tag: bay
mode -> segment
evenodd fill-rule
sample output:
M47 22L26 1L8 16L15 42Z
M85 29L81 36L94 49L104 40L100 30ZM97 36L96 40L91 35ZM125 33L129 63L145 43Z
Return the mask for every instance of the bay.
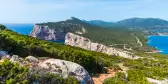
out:
M149 43L148 41L148 45L154 47L159 50L160 50L162 54L168 54L168 36L159 36L155 35L157 36L149 36L148 39Z

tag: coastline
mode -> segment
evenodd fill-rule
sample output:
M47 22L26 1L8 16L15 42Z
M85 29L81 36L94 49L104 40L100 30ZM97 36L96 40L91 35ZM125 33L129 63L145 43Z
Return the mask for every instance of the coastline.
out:
M152 41L149 39L153 36L168 36L168 35L151 35L147 36L148 39L147 44L150 46L155 48L156 50L151 51L153 52L145 52L148 53L163 53L163 51L156 46L151 44Z

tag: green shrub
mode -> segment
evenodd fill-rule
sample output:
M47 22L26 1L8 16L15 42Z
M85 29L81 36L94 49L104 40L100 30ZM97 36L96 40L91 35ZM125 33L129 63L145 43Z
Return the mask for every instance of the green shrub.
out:
M150 58L148 55L148 58L137 59L133 60L125 60L124 65L125 66L130 68L130 70L135 70L143 72L144 73L140 73L146 76L144 77L154 78L152 79L157 79L161 80L168 77L168 71L167 73L168 69L168 63L167 59L164 59L168 57L164 57L161 55L159 56L154 59L149 59ZM151 54L152 58L156 57L154 56L153 56Z
M28 67L24 67L20 66L21 65L17 63L15 64L13 63L8 60L3 60L5 61L1 63L0 66L0 76L1 80L0 78L0 84L6 84L4 83L10 84L25 83L27 83L24 81L28 81L26 79L28 75Z
M130 84L148 84L148 82L145 76L143 71L139 70L129 70L128 73L128 78L127 78Z
M34 82L38 82L40 84L78 84L81 82L79 81L74 77L70 77L70 76L66 78L64 78L56 74L48 72L49 71L41 71L38 70L34 71L32 73L32 70L30 75L29 73L28 81L29 79L29 83L33 84Z
M0 64L0 84L32 84L36 82L38 82L40 84L78 84L81 82L76 79L77 78L72 77L68 77L64 79L64 78L56 74L52 73L49 72L42 69L42 70L35 69L30 71L29 72L29 67L24 67L22 66L18 63L12 63L12 62L8 60L3 60L5 61Z
M138 70L129 70L128 73L128 77L125 76L125 74L120 72L119 73L118 72L116 76L108 79L104 81L104 84L149 84L143 72L144 71Z
M103 84L128 84L127 78L126 78L124 73L118 72L120 73L116 73L118 74L114 77L110 78L106 80L105 80Z

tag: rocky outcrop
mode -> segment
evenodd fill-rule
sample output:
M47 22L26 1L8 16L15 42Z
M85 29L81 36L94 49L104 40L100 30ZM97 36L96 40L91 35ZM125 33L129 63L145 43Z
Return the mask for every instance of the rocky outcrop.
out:
M38 62L38 59L32 56L29 56L24 59L30 62Z
M75 63L63 60L55 59L48 59L42 62L39 62L38 66L42 67L43 68L51 70L49 71L55 73L62 75L65 79L67 76L74 76L79 80L83 83L81 84L94 84L93 80L92 79L89 75L87 71L81 66Z
M83 49L95 51L100 52L111 55L121 56L126 58L135 59L139 57L132 55L134 54L127 51L121 50L123 49L118 49L113 47L109 47L102 44L92 42L87 38L81 36L71 33L67 33L65 39L65 44L68 45L79 47L83 48Z
M19 56L17 55L13 55L10 59L10 61L15 62L19 62L20 60Z
M30 36L38 38L44 40L64 40L65 38L66 33L65 33L62 31L57 31L48 27L47 25L35 25L33 30L30 35Z
M17 63L16 62L22 65L23 66L31 65L30 66L30 70L36 69L37 71L37 69L40 70L45 70L47 72L54 73L60 75L62 77L67 78L68 76L72 76L79 80L81 83L82 84L94 84L94 83L88 72L81 66L79 64L72 62L58 59L44 58L38 59L32 56L29 56L24 59L19 57L18 55L14 55L10 58L9 58L11 62Z

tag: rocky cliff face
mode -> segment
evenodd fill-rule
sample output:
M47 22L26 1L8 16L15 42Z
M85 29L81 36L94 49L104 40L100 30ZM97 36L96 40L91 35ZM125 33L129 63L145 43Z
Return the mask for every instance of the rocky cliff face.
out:
M62 31L55 31L55 30L48 27L49 26L36 25L35 26L31 34L31 36L44 40L65 40L65 36L67 34Z
M95 51L100 52L111 55L121 56L126 58L135 59L139 57L132 55L134 54L127 51L121 50L123 49L118 49L113 47L109 47L102 44L92 42L87 38L81 36L71 33L67 33L65 37L65 44L68 45L79 47L83 48L83 49Z
M43 25L35 25L33 32L32 30L31 36L44 40L55 40L53 41L61 40L65 40L65 44L68 45L79 47L84 48L82 49L90 50L98 52L100 52L111 55L121 56L126 58L135 59L139 57L135 56L131 53L127 51L120 49L118 49L113 47L109 47L99 43L95 43L91 41L87 38L80 36L78 36L87 32L83 26L80 31L74 31L76 34L70 32L58 31L52 28L49 28L46 24L45 26ZM77 34L79 35L76 35Z
M64 25L66 24L62 24L59 28L59 25L56 29L52 28L48 27L50 26L44 25L39 25L37 24L35 25L33 30L30 35L37 38L44 40L55 40L53 41L60 40L65 40L65 36L68 32L72 32L72 31L76 33L77 34L82 34L86 33L86 29L84 27L77 24L67 23L69 24ZM69 27L73 27L75 28L70 29L72 28L67 28ZM76 28L79 28L77 29L76 30L75 32L75 29Z

